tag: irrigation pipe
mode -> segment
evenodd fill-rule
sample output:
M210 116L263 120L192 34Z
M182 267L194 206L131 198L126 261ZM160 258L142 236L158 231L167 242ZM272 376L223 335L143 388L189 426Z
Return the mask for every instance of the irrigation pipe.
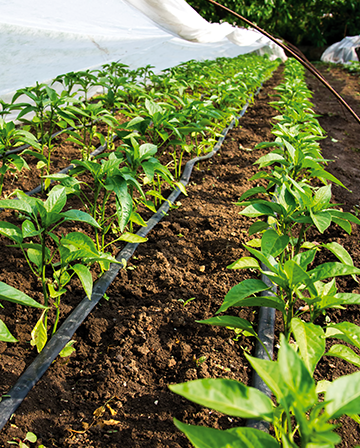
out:
M32 146L29 144L25 144L20 146L6 152L4 153L6 154L0 154L0 159L6 156L20 152ZM75 129L72 127L68 127L68 128L56 132L51 135L51 137L52 139L61 134L67 131ZM40 141L37 142L40 143Z
M257 332L260 339L268 351L269 355L273 358L275 315L276 311L274 308L264 307L260 307ZM271 398L272 394L270 390L263 380L259 376L256 371L253 371L252 385L270 398ZM246 425L248 427L255 428L265 432L269 432L270 423L265 421L260 420L248 419ZM266 275L262 273L261 280L271 289L266 291L262 291L261 296L274 296L276 292L276 287ZM267 354L262 344L258 340L255 349L255 357L260 359L267 360L269 359ZM261 263L261 269L266 271L266 266Z
M65 321L36 358L19 378L15 384L7 394L9 397L3 399L0 403L0 431L20 405L32 388L40 379L65 346L71 339L75 332L101 299L112 282L116 277L120 269L124 267L124 261L128 261L136 249L139 243L128 243L116 258L118 264L113 263L108 271L95 283L92 295L90 301L86 296ZM210 158L219 150L229 130L233 128L236 121L234 118L229 126L222 131L220 136L212 151L205 155L196 157L186 163L180 182L185 186L188 184L194 165ZM181 193L180 189L176 188L153 216L149 220L146 227L141 228L136 234L144 238L167 213L172 205ZM249 105L251 97L241 111L237 119L241 118L245 113ZM260 89L260 87L255 94L256 95Z

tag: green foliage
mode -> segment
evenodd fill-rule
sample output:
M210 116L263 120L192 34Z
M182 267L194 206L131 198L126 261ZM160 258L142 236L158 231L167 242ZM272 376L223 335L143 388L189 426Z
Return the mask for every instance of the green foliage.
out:
M360 372L341 377L328 384L324 397L319 397L314 379L305 362L288 343L281 334L281 343L277 362L262 360L245 355L256 372L267 385L276 398L276 405L263 393L234 380L220 379L203 379L170 386L170 390L194 402L231 416L272 422L277 439L259 430L239 427L224 431L184 424L175 420L176 426L185 433L196 448L215 447L247 447L260 446L279 447L278 440L283 448L298 447L295 437L300 436L301 446L322 447L334 447L342 440L333 430L337 427L330 421L345 415L357 415L360 411Z
M281 37L296 45L312 45L317 46L328 45L341 40L346 35L355 35L359 33L360 6L358 0L310 0L306 2L299 0L288 2L284 0L224 0L220 3L276 36ZM189 4L201 15L208 20L214 22L224 20L230 23L235 23L239 26L244 26L244 22L236 18L219 7L215 6L204 0L188 0Z
M78 277L88 297L92 291L92 277L89 270L91 264L98 262L104 272L115 259L103 251L111 244L117 241L136 243L147 240L131 233L133 225L147 226L137 210L140 204L155 212L159 201L163 201L162 190L164 183L171 187L176 186L186 195L183 184L173 179L180 178L183 155L192 152L198 155L212 150L219 132L243 107L246 101L278 65L279 61L274 61L254 55L247 55L233 59L221 58L214 61L192 61L164 71L159 75L153 74L151 65L133 71L121 63L105 64L100 71L71 72L57 77L54 81L63 85L64 91L59 95L54 88L41 84L19 90L13 98L13 102L26 94L30 103L1 103L0 115L5 116L13 110L21 109L17 118L27 125L18 130L14 123L1 120L0 149L3 153L0 184L6 171L27 167L26 156L36 157L46 190L54 180L61 184L52 189L45 201L17 192L18 200L7 199L0 202L0 206L17 211L23 222L18 226L4 222L0 222L0 232L21 249L32 272L42 283L45 308L32 332L32 342L40 352L47 340L49 308L56 313L52 334L56 331L60 313L60 299L66 291L66 287L74 275ZM75 167L69 174L51 174L51 155L57 144L56 136L66 132L68 140L81 148L82 160L74 160ZM95 242L76 231L60 236L56 229L67 220L87 222L95 229ZM92 158L91 153L96 139L113 151L113 128L122 141L117 149L108 155ZM87 213L77 210L63 211L68 195L78 195ZM170 151L173 157L173 166L163 166L156 157L160 146L161 152ZM129 122L119 125L113 115L114 108L123 108L121 113L130 117ZM103 94L89 101L89 90L96 85L104 87ZM0 323L1 336L9 341L15 341L4 323ZM6 153L23 144L31 145L20 155ZM110 243L104 238L112 232L118 236ZM112 200L115 206L112 214L106 214ZM92 176L92 181L85 183L83 175Z
M7 283L0 282L0 300L4 300L25 306L29 306L43 309L47 308L34 300L24 293L6 284ZM17 339L13 337L4 322L0 318L0 341L7 342L17 342Z
M306 241L306 231L312 226L322 233L333 223L351 233L351 223L360 224L358 218L335 208L331 201L331 186L328 181L339 182L325 171L317 140L322 137L322 131L312 114L311 105L306 98L307 91L297 77L301 75L298 65L289 59L285 72L286 82L277 88L278 100L272 104L282 113L276 119L280 122L274 126L275 142L264 143L260 146L276 148L256 162L260 168L271 167L271 171L260 171L251 180L262 179L263 185L252 188L243 194L238 205L246 207L239 213L250 218L263 218L250 226L249 235L259 233L262 237L250 240L245 247L252 256L244 256L227 267L234 269L254 269L267 277L276 288L271 288L262 280L248 279L233 287L226 296L217 314L227 311L231 307L268 307L277 309L282 315L284 334L280 335L281 344L276 361L268 360L253 358L245 354L251 365L275 396L277 403L275 407L264 393L255 398L253 389L228 380L202 380L171 386L171 390L199 404L233 416L268 421L274 426L276 439L263 440L264 434L254 429L250 434L247 428L235 428L229 432L191 426L175 421L176 426L186 434L195 447L258 446L279 446L277 440L284 448L301 447L333 447L340 442L340 437L333 431L336 427L330 420L346 415L358 414L360 409L357 390L360 380L359 372L338 379L332 383L315 384L313 374L320 359L324 356L336 356L359 367L360 358L350 346L359 349L360 327L350 322L330 324L323 328L315 320L329 309L351 304L360 304L360 294L337 292L335 277L351 274L356 282L360 269L355 266L349 253L337 241L323 244ZM197 322L204 324L224 326L252 337L259 338L251 323L239 317L222 315ZM318 264L315 260L316 254L325 248L339 260ZM326 339L335 339L348 345L335 344L325 353ZM315 188L311 182L320 178L324 186ZM309 314L308 322L300 319L305 312ZM263 409L267 399L270 403L269 411ZM319 392L326 392L324 397L318 397ZM300 300L305 306L297 308Z
M87 296L91 299L93 280L88 266L96 262L101 262L108 266L110 262L117 262L110 254L99 253L91 238L79 232L72 232L60 239L54 232L57 227L66 221L76 221L85 223L95 227L99 227L96 221L87 213L77 210L63 211L67 200L65 187L55 187L50 192L46 201L28 196L22 192L18 191L18 200L0 200L0 206L7 209L16 210L26 217L21 226L17 226L4 221L0 221L0 234L4 235L10 239L16 247L21 249L28 264L35 277L41 279L44 299L44 310L32 332L32 345L35 345L40 353L47 340L47 317L51 299L56 315L52 333L56 332L60 314L60 298L66 291L65 287L74 275L78 275ZM12 289L11 292L18 301L22 300L26 304L21 292ZM47 267L51 268L52 274L52 279L48 278ZM5 299L10 300L8 294ZM35 306L31 301L30 305Z

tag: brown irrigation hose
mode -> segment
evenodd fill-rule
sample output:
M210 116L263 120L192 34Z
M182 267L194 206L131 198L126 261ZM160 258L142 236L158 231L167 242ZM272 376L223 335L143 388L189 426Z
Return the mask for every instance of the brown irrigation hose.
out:
M326 80L321 74L307 59L302 57L298 49L297 48L295 52L292 48L296 48L293 45L287 46L267 32L239 14L224 6L214 0L206 0L209 2L223 9L241 20L267 37L286 51L288 52L317 78L337 99L351 114L356 120L360 125L360 118L344 99L341 96Z

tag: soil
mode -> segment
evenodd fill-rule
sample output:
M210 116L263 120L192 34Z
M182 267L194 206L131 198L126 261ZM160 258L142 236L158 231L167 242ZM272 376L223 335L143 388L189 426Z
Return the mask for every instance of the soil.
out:
M56 360L29 394L0 434L0 447L15 438L24 438L28 430L35 433L41 443L48 447L161 447L186 448L191 446L186 437L174 427L173 418L189 423L224 429L245 424L241 419L231 418L196 405L170 392L167 385L205 377L227 377L251 384L251 370L243 354L245 350L252 352L254 347L252 340L241 337L236 342L230 330L199 324L195 321L213 317L230 288L253 274L225 268L246 253L242 246L248 239L249 219L239 215L239 207L234 204L250 185L248 180L258 169L252 165L265 151L253 149L257 143L273 140L271 119L278 113L267 104L272 100L273 88L281 81L281 68L266 84L237 127L229 133L219 153L210 160L196 167L187 188L188 196L181 196L178 204L149 235L148 241L140 245L125 270L121 270L107 292L109 300L103 299L74 336L76 352L66 359L60 358ZM333 186L334 202L341 203L344 210L357 213L360 202L360 146L357 138L359 125L310 74L307 81L314 94L313 100L320 123L329 135L321 144L324 158L335 160L327 167L349 190ZM39 316L39 312L6 304L0 315L20 342L16 344L0 343L0 393L5 394L35 357L35 351L29 344L30 332ZM16 251L7 252L6 241L1 238L0 247L4 258L0 279L27 292L37 300L41 297L41 289ZM327 78L360 115L359 79L339 70L322 68ZM359 230L355 225L350 236L335 226L321 235L312 235L320 241L339 241L350 253L359 268ZM358 369L337 359L324 357L317 368L316 378L331 380ZM343 440L340 447L353 447L360 442L360 428L350 419L344 419L339 432ZM63 300L62 320L84 296L79 283L74 282ZM348 320L360 325L360 311L356 306L327 313L332 322ZM357 284L350 278L343 277L338 282L339 290L360 292ZM232 309L233 314L257 323L257 309L240 310ZM11 212L2 212L0 219L13 219ZM86 227L77 225L76 230L89 231ZM276 332L281 331L281 324L277 322Z

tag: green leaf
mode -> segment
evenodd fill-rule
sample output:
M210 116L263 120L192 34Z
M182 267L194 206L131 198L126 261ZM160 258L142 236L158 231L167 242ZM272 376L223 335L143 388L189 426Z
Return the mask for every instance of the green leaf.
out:
M332 356L337 357L351 363L357 367L360 367L360 356L355 353L352 349L346 346L337 344L332 346L331 347L328 352L325 353L325 356Z
M246 298L232 305L232 306L253 307L265 307L274 308L283 313L285 313L285 304L282 299L276 296L256 296L252 297Z
M47 165L47 158L43 155L37 152L26 149L21 153L22 155L27 154L32 156L42 161Z
M275 259L272 255L265 256L262 252L250 247L246 246L244 246L251 254L255 256L271 271L277 273L277 266L278 264Z
M10 239L18 244L22 244L23 238L22 231L15 225L8 222L2 221L0 221L0 234L4 235Z
M316 226L320 233L322 233L330 226L332 218L331 219L331 214L325 211L320 211L316 213L311 211L310 210L310 215L315 226Z
M255 203L253 204L248 206L238 214L243 215L248 217L252 217L267 216L267 215L276 217L275 213L270 206L260 203Z
M25 220L22 224L22 230L23 238L27 238L36 236L40 234L41 234L41 230L36 230L35 226L33 222L29 220Z
M332 277L340 276L345 275L360 274L360 269L353 266L347 265L337 262L328 262L318 266L314 269L308 272L311 277L312 281L317 281Z
M147 224L143 219L139 213L133 211L130 217L130 221L144 227L147 227Z
M267 421L272 421L273 413L273 406L271 401L265 394L254 388L248 387L237 381L226 379L202 379L180 384L169 386L170 390L194 402L226 414L238 417L246 418L263 419Z
M21 305L30 306L43 309L48 308L40 304L34 300L24 293L6 284L7 283L0 282L0 299L15 303Z
M322 187L317 190L313 199L313 204L312 208L315 213L323 211L329 204L331 199L331 184L328 185L323 187Z
M157 113L163 113L163 109L153 101L146 99L145 102L145 106L150 115L153 116Z
M261 249L262 253L266 256L271 255L274 257L276 257L282 253L285 249L289 242L289 237L286 235L278 235L277 232L272 229L267 229L262 237L261 244Z
M325 334L326 338L334 338L342 340L360 349L360 327L355 324L348 322L343 322L336 324L331 324L326 328L326 332Z
M278 356L278 362L281 367L281 376L284 383L293 397L291 401L291 405L299 410L302 409L305 411L312 407L317 400L317 396L315 392L315 384L310 373L305 364L294 350L290 346L283 335L281 335L281 339L280 348Z
M65 190L64 186L60 188L52 189L47 199L44 204L45 208L48 213L60 213L65 205L67 199Z
M18 210L16 211L23 212L29 214L33 213L32 212L32 208L29 203L24 201L25 200L18 200L12 199L14 200L8 199L3 199L5 200L0 200L0 208Z
M325 395L324 400L326 402L324 411L328 418L338 418L345 414L347 415L358 414L360 413L360 370L350 375L340 377L330 384Z
M181 192L182 193L186 196L188 196L188 194L186 190L186 187L181 183L183 182L174 182L174 185L179 188L179 189Z
M64 288L57 290L55 289L53 284L49 283L48 286L49 293L51 298L54 298L59 297L63 294L67 292L68 291ZM63 283L62 283L63 285L65 284Z
M314 260L317 250L315 249L311 249L313 250L306 250L308 251L298 253L293 259L295 263L297 263L302 269L306 270L308 266Z
M299 285L303 284L307 286L311 293L315 296L317 296L317 291L313 282L307 272L300 266L292 260L285 261L284 270L288 279L289 284L292 289Z
M352 228L350 222L346 220L341 219L334 217L332 217L332 221L340 227L349 234L351 234Z
M348 305L353 304L359 305L360 303L360 294L352 293L337 293L336 295L335 293L335 298L339 299L340 303Z
M263 447L270 448L279 448L279 445L276 439L264 432L253 428L239 427L231 428L225 431L235 435L237 435L243 445L240 445L240 447L253 448L257 447L259 448Z
M317 383L316 388L316 392L317 394L326 392L327 389L331 383L330 381L326 380L321 380Z
M94 218L91 217L88 213L78 210L69 210L60 214L68 220L83 222L89 224L94 227L101 229L101 226L96 222Z
M205 320L195 321L198 323L217 326L228 327L240 329L247 332L256 337L257 337L257 334L253 328L250 322L246 320L239 317L231 316L219 316L211 318Z
M261 232L267 229L269 226L267 222L259 221L257 221L251 225L249 229L249 236L250 236L256 233Z
M38 353L40 353L44 347L47 341L47 332L43 323L44 311L41 316L31 333L31 339L30 343L32 346L36 346Z
M234 306L239 306L239 302L245 298L252 295L270 289L263 281L256 279L247 279L239 284L234 286L226 295L223 303L217 313L226 311L229 307Z
M3 321L0 318L0 341L11 343L14 343L19 341L14 337L12 335Z
M247 246L258 248L261 248L261 240L260 238L256 238L254 239L253 239L249 241L246 242Z
M329 250L343 263L347 265L353 266L353 261L350 255L343 246L336 242L332 242L330 243L324 244L324 248L325 247ZM357 281L355 276L353 275L354 280Z
M156 154L157 150L158 149L156 145L148 143L144 143L146 144L142 144L139 149L140 160L142 161Z
M93 282L91 273L88 267L81 264L75 264L72 268L79 278L81 282L85 292L89 300L91 300L93 286Z
M124 180L119 186L119 190L115 191L116 195L116 205L120 231L123 232L126 226L130 219L133 209L133 201L132 196L128 193L127 189L127 185ZM121 184L121 189L120 187Z
M355 216L350 213L346 212L342 212L341 210L329 209L331 210L328 210L331 215L343 220L347 220L356 224L360 225L360 220Z
M40 248L39 249L35 248L30 248L27 250L27 254L30 261L34 264L40 269L42 266L42 252L41 247L39 244ZM48 248L46 248L48 253L46 258L44 261L44 264L46 264L46 259L48 259L49 259L50 253Z
M127 232L123 233L119 239L119 240L124 241L130 243L140 243L145 242L149 239L139 236L139 235Z
M240 201L242 201L254 195L261 193L267 194L267 190L262 186L257 186L259 187L255 187L248 190L244 193L242 195L239 200Z
M304 322L296 317L291 320L291 327L296 341L299 348L301 357L305 364L312 375L318 362L324 354L325 348L325 334L321 327L313 324L313 323Z
M325 170L321 169L322 170L312 170L312 177L317 178L326 179L343 187L343 188L347 188L341 183L343 182L340 181L334 176L330 173Z
M242 258L236 261L227 267L229 269L242 269L253 268L260 269L260 266L258 262L255 258L249 257L242 257Z
M70 356L72 353L76 351L76 350L73 346L73 345L76 341L74 340L70 340L61 351L60 350L59 356L63 358Z
M76 250L80 250L84 252L84 254L94 255L98 255L98 252L94 242L90 237L80 232L71 232L61 239L61 244L70 249L71 251Z
M201 426L187 425L174 418L174 422L177 428L185 434L195 448L258 448L262 447L273 448L279 448L277 441L272 436L254 428L235 428L225 431Z
M275 152L271 152L266 155L259 158L255 163L255 164L259 164L260 169L264 167L268 166L276 162L281 163L288 165L288 164L282 155L278 154Z
M261 359L253 357L245 353L247 359L253 368L269 388L273 392L279 402L283 396L283 392L280 387L281 377L280 368L278 362L274 362L266 359Z

